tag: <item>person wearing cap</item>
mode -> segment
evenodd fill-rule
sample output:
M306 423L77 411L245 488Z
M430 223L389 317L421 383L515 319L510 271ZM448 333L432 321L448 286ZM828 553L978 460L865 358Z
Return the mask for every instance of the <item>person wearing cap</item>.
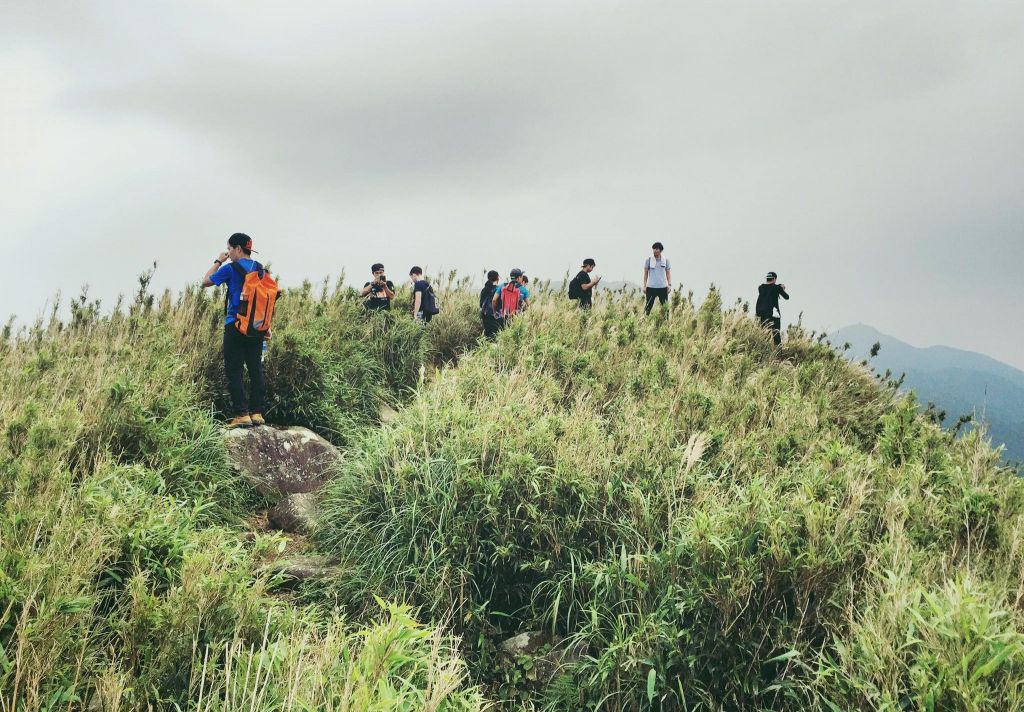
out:
M219 255L204 275L201 286L205 288L223 284L227 284L223 349L225 372L234 415L226 427L230 429L265 424L263 413L266 386L262 361L264 340L247 336L232 326L236 318L245 277L229 263L239 264L247 273L262 268L253 258L252 239L244 233L235 233L228 239L228 250ZM244 370L248 370L250 389L247 397L243 382Z
M777 283L777 274L772 271L767 273L765 283L759 286L759 293L755 308L755 314L762 325L771 330L775 346L781 345L781 313L779 307L779 296L788 301L789 297L785 285Z
M390 310L391 302L395 295L395 288L393 283L386 279L384 265L380 263L376 263L371 266L373 281L366 282L361 292L362 297L370 297L364 301L364 305L367 311Z
M528 305L529 290L521 283L524 275L523 270L514 267L510 272L510 277L509 281L498 286L492 300L492 306L503 327L507 324L507 318L526 309ZM505 302L502 295L506 288L513 284L517 285L519 294L514 305Z
M660 242L655 242L652 246L652 256L645 259L643 278L643 291L646 297L645 314L649 314L656 298L661 304L666 304L671 287L671 266L669 260L663 256L664 245Z
M589 309L592 305L592 290L600 281L602 277L599 276L592 280L590 274L596 266L595 260L591 258L587 258L583 260L580 272L576 275L570 283L569 290L569 298L578 300L580 309Z

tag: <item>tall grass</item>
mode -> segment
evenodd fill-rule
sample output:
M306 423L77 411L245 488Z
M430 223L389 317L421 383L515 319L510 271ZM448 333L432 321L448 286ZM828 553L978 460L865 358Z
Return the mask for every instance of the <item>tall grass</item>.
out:
M546 689L527 694L550 709L1016 709L1024 707L1022 484L977 434L957 441L924 418L888 384L794 327L780 354L740 307L724 309L714 290L699 308L677 293L670 306L644 318L636 303L622 298L585 313L543 297L492 344L475 351L419 392L393 425L371 434L354 449L328 494L317 539L348 565L335 593L352 606L373 608L373 595L408 601L436 618L451 615L478 678L507 697L524 694L503 686L495 642L522 630L546 628L587 653Z
M480 696L463 682L464 669L439 629L419 627L401 607L368 616L366 629L344 625L332 611L301 608L275 590L278 583L264 566L285 542L275 535L248 531L242 521L262 502L228 467L217 421L223 402L220 348L222 331L221 297L191 289L178 296L149 294L146 274L134 299L106 313L84 296L74 301L70 320L53 317L16 332L8 326L0 343L0 710L163 709L478 709ZM376 422L378 401L394 403L407 397L428 351L430 332L398 321L367 320L350 289L330 289L315 297L307 286L292 291L281 301L280 324L266 359L274 389L269 416L277 421L320 428L339 443ZM364 349L376 354L391 336L410 345L402 359L362 358Z

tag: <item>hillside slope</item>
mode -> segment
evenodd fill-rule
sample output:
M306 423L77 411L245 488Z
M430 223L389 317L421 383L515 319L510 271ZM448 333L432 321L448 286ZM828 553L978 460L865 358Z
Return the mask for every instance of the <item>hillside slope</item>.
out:
M915 391L922 402L932 402L945 411L952 422L963 414L971 414L987 426L989 435L995 443L1006 445L1006 457L1013 461L1024 461L1024 372L982 354L940 346L917 348L863 324L842 328L829 336L836 345L851 343L850 356L858 360L867 357L872 345L877 342L881 344L881 352L871 360L873 367L880 372L890 370L896 375L906 373L905 389Z
M1024 619L1018 606L1024 591L1024 486L976 436L958 442L917 415L917 407L827 347L792 332L780 358L746 313L722 308L713 292L698 311L685 299L645 320L636 303L623 302L580 313L558 300L538 304L491 345L475 352L419 393L397 421L357 446L327 497L318 539L348 563L336 593L351 606L366 605L369 593L408 600L432 616L453 621L475 673L503 699L529 699L553 709L782 709L1021 708L1024 697ZM497 642L524 631L547 631L578 655L546 687L495 664Z
M0 710L340 710L480 710L483 698L466 679L467 670L441 627L420 625L408 609L381 601L361 621L351 621L330 604L290 591L268 567L292 542L250 524L268 504L229 467L217 418L224 394L220 352L223 297L189 290L177 297L149 295L145 274L136 299L108 315L84 298L74 301L70 322L53 319L0 339ZM455 298L436 331L425 331L404 319L366 318L352 290L303 286L284 298L266 360L273 393L272 422L312 427L341 445L375 426L381 404L404 401L421 368L460 350L475 340L472 302Z
M1024 709L1024 485L975 434L955 442L872 374L793 329L780 355L746 313L724 309L713 291L698 310L685 298L645 318L638 300L605 301L590 313L545 293L493 343L480 342L474 295L461 284L443 291L444 313L424 329L397 313L366 317L352 289L302 286L284 298L266 360L272 391L271 422L310 427L341 448L341 464L324 491L314 542L336 576L292 591L268 568L292 542L254 526L267 503L228 467L221 433L220 298L195 292L153 298L144 281L135 300L108 316L82 298L66 324L55 319L0 339L0 709L193 710L481 710L491 698L500 708L525 710ZM509 654L508 637L542 641L536 651ZM380 423L381 404L398 408L393 421Z

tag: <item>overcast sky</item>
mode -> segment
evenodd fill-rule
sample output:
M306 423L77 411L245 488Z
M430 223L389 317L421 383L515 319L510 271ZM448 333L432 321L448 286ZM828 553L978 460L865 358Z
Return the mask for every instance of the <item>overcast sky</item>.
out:
M642 262L654 240L664 241L676 281L702 294L715 281L729 298L754 296L766 269L777 270L794 295L783 315L825 329L862 321L917 345L940 343L980 351L1024 368L1024 300L1019 284L1024 264L1024 8L1021 2L828 2L530 2L162 2L5 0L0 6L0 251L5 269L3 308L31 320L60 289L68 299L85 283L108 304L156 259L159 287L197 281L233 231L246 231L288 285L344 271L359 283L377 259L398 279L415 263L477 276L486 268L522 267L535 278L560 278L589 255L608 279L640 281Z

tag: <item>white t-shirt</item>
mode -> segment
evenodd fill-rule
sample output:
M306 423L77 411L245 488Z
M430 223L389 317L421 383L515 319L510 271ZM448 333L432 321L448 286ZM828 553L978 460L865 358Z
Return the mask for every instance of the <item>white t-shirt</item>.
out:
M671 269L670 263L664 256L655 260L654 256L646 258L645 267L648 271L647 287L652 288L664 288L668 286L667 276L666 272Z

